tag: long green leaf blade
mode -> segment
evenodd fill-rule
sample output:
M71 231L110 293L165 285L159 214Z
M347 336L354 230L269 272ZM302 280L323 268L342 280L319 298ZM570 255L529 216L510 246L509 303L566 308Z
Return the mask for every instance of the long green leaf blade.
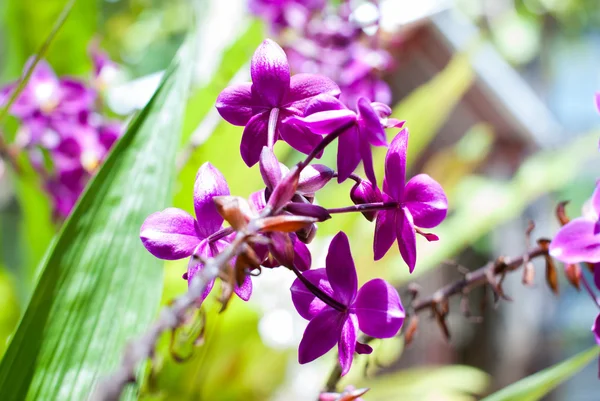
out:
M99 376L116 365L127 339L144 328L155 314L162 290L162 264L149 255L139 242L139 227L147 215L166 206L171 199L171 183L175 181L174 161L179 142L183 112L189 86L193 62L182 59L165 74L163 82L150 102L133 121L84 194L42 263L43 272L23 318L0 366L0 392L3 400L83 400L87 398Z
M597 356L600 350L599 346L593 348L578 354L560 363L525 378L483 399L482 401L535 401L539 400L560 384L578 372Z

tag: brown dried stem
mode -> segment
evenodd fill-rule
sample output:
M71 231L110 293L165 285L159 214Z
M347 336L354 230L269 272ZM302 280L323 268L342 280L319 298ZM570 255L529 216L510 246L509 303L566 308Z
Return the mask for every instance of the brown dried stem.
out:
M431 295L422 299L415 299L410 303L409 313L411 312L415 315L420 312L425 311L433 311L443 331L445 326L444 320L448 312L447 310L449 298L456 295L466 296L469 291L477 287L490 287L500 298L509 299L502 291L500 281L496 281L496 277L503 278L506 273L517 270L525 263L539 257L544 257L548 255L548 248L546 243L541 243L525 254L514 258L499 258L472 272L466 273L463 278L447 285L441 288ZM341 378L341 369L337 361L330 374L325 387L325 391L335 391L336 388ZM366 344L374 339L368 336L362 335L358 341ZM445 336L449 337L449 333Z

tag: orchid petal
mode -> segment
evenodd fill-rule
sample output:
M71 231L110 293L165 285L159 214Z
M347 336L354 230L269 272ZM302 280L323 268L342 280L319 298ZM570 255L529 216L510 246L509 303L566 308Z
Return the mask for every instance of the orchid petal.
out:
M268 112L263 112L253 116L244 129L242 136L240 147L240 151L242 158L249 168L259 161L262 148L267 145L268 139L267 131L269 114Z
M343 325L346 319L344 314L332 309L327 309L315 316L309 323L306 328L299 346L298 360L301 365L312 361L323 355L335 346L339 339Z
M60 111L68 115L73 115L85 111L90 110L94 107L94 103L96 98L96 92L88 87L82 82L78 80L67 78L62 78L59 83L60 103Z
M270 39L265 39L254 53L251 62L252 91L264 100L269 107L277 107L281 105L284 98L288 93L290 86L290 71L288 61L284 51L279 45Z
M264 189L262 190L256 191L251 194L250 195L248 200L252 207L253 206L256 210L257 211L261 211L266 206L265 193Z
M290 89L284 101L285 105L293 107L303 111L315 96L323 94L338 98L340 94L340 90L337 84L330 79L322 75L301 73L291 77L290 82Z
M341 376L347 375L352 365L356 345L357 333L357 327L358 325L356 316L350 314L343 324L338 344L338 359L341 366Z
M600 219L600 185L596 185L596 187L594 191L590 200L591 206L594 212L597 219Z
M357 100L357 107L359 115L359 122L362 135L367 138L369 143L374 146L387 146L387 141L385 132L380 121L380 119L377 113L366 98L362 97Z
M194 206L196 217L198 224L198 232L204 239L217 231L221 228L223 222L223 218L218 212L213 200L217 196L224 196L230 194L226 180L219 170L210 163L206 162L198 170L194 187Z
M307 245L300 241L295 234L291 233L290 236L291 236L294 250L294 265L298 270L302 271L306 271L310 269L312 261L312 257Z
M351 128L342 133L338 140L337 166L338 168L338 183L345 181L355 170L359 164L361 159L359 148L359 139L357 127L351 127Z
M386 155L385 164L385 176L384 191L393 198L401 202L405 184L406 166L406 160L408 141L408 129L402 129L391 142Z
M290 123L306 127L312 132L316 134L328 134L344 127L350 128L351 124L355 123L357 118L356 114L353 111L346 109L334 110L324 111L308 115L304 117L292 116L285 120L284 123Z
M363 163L363 167L366 176L368 180L372 182L376 186L378 185L375 174L373 164L373 160L371 151L371 147L369 143L365 137L361 134L359 137L360 144L359 145L359 152L361 156Z
M440 224L446 217L448 206L448 201L443 189L440 184L428 175L424 174L419 174L408 181L404 191L404 204L411 214L417 227L432 228Z
M206 259L214 256L223 250L228 244L226 241L221 240L214 242L210 242L204 238L198 245L193 254L200 258L191 258L188 264L187 276L188 288L196 274L204 268L204 264L198 260L201 258ZM213 279L208 282L200 298L203 301L210 293L214 285L215 280Z
M231 124L238 126L245 126L254 114L253 108L255 107L257 102L253 98L251 89L252 85L251 83L242 83L229 86L220 93L216 101L215 105L221 117Z
M304 111L304 115L306 116L321 112L333 110L347 110L347 107L336 97L326 94L322 94L313 98L310 102L306 107Z
M600 235L594 235L595 226L595 222L584 218L576 218L571 221L561 228L551 242L549 250L551 256L565 263L577 263L581 262L600 263Z
M281 120L286 122L280 122L278 126L278 130L282 140L289 144L293 148L298 151L305 154L310 154L315 147L321 142L322 136L312 132L301 124L296 124L292 121L288 120ZM321 151L316 157L321 158L322 153Z
M600 345L600 313L596 318L592 327L592 331L594 334L595 339L597 344Z
M374 253L374 260L380 260L387 252L393 244L396 239L396 217L398 213L396 210L380 210L377 215L374 237L373 249Z
M416 253L416 234L412 217L410 213L406 208L402 208L402 211L397 214L396 227L396 233L398 245L401 255L409 268L409 272L412 273L415 267L417 254Z
M290 289L292 301L298 313L305 319L310 320L322 311L331 308L313 294L298 277L293 283ZM308 270L303 273L303 277L316 286L322 291L329 296L333 296L333 291L327 277L326 270L327 269L322 268L318 269Z
M251 276L247 275L244 280L244 281L241 286L238 286L237 283L235 284L234 291L237 296L241 299L245 301L249 300L251 296L253 287L252 283Z
M334 298L345 305L349 305L354 300L357 290L357 277L356 270L352 256L348 239L345 233L340 231L331 241L326 259L326 266L327 276L334 293Z
M190 256L200 241L196 232L194 218L186 212L176 208L168 208L162 211L154 213L147 217L140 229L140 237L143 244L150 253L158 258L166 260L175 260L184 258Z
M357 317L359 326L361 331L370 336L378 338L389 338L395 336L402 326L405 316L405 312L398 294L395 288L385 281L381 279L375 279L364 284L358 292L355 302L353 306Z

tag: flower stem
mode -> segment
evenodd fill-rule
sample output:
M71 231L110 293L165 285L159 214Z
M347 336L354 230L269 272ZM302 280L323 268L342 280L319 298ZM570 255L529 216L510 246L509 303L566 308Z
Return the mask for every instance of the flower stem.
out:
M311 282L294 266L291 270L295 273L298 278L307 288L310 291L318 298L326 304L336 310L342 312L347 312L347 307L341 303L332 298L326 294L324 292Z
M356 122L351 122L326 135L321 141L306 158L304 161L299 164L300 172L304 168L321 152L330 144L344 132Z
M581 274L581 281L584 287L592 299L598 307L599 309L600 307L600 298L596 295L588 281L584 274Z
M273 149L276 139L276 132L277 124L279 116L279 108L272 108L269 115L268 128L268 141L267 145L269 149Z
M363 180L361 177L353 173L349 175L348 178L354 181L358 184L360 184ZM337 178L339 174L337 173L339 172L334 172L332 178Z
M398 202L379 202L375 203L369 203L338 208L326 209L331 214L341 213L358 212L376 211L389 209L393 209L398 207Z

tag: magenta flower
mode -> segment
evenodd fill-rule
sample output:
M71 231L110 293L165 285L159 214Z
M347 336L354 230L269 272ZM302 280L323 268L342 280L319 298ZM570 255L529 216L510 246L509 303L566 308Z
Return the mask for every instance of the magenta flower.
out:
M285 122L286 117L303 115L305 107L314 96L324 93L336 97L340 95L339 87L328 78L310 74L298 74L291 77L287 58L282 48L270 39L266 39L255 52L251 62L251 72L252 82L230 86L221 92L216 102L216 109L225 120L234 125L245 126L240 147L242 158L248 166L252 166L258 162L263 146L271 148L277 140L281 139L297 150L306 154L310 153L322 138L302 127Z
M369 353L371 349L366 344L357 343L357 333L358 329L370 336L378 338L389 338L395 336L403 324L405 313L398 293L391 285L381 279L375 279L368 282L357 291L357 276L347 237L343 232L339 232L331 242L326 260L326 268L305 271L301 276L323 293L318 297L298 277L291 287L292 300L297 311L304 318L310 321L305 331L299 347L299 364L308 363L323 355L337 344L343 376L348 372L352 364L354 352Z
M94 91L86 87L83 82L70 78L58 78L48 63L42 60L38 63L33 71L29 81L10 109L11 114L21 119L37 118L41 117L49 119L56 117L72 116L84 111L92 109L96 95ZM10 97L12 93L16 88L17 82L4 87L0 93L0 103L4 104ZM26 63L25 70L33 60L32 58Z
M305 111L305 116L292 116L286 122L306 127L316 134L329 134L338 130L343 130L338 139L337 163L338 171L338 182L342 182L350 176L359 164L362 159L366 176L373 183L377 183L373 167L371 146L387 146L386 136L382 122L381 110L385 110L379 104L371 103L365 98L358 99L357 104L358 114L348 109L343 103L334 97L326 95L319 95L310 102Z
M419 174L406 182L406 156L408 141L408 129L402 129L391 143L386 156L385 165L385 176L383 186L383 202L397 202L397 207L392 209L380 210L377 215L373 248L375 260L381 259L387 252L396 240L401 254L411 273L414 269L416 262L416 233L422 234L429 240L438 239L434 235L423 233L415 227L433 228L440 224L446 216L448 205L447 199L442 186L426 174Z
M583 216L572 220L561 228L551 242L549 251L551 256L565 263L577 263L581 262L600 263L600 182L587 204Z
M226 180L216 168L207 162L202 165L198 171L194 187L194 204L196 219L186 212L176 208L169 208L151 215L144 221L140 231L140 237L147 250L157 258L167 260L176 260L196 255L206 258L214 256L225 248L230 240L222 231L223 218L218 213L212 197L230 194ZM242 286L234 288L236 293L242 300L248 300L252 291L252 283L248 275ZM203 268L203 263L195 263L192 258L187 271L188 284L197 272ZM202 298L206 297L212 288L214 281L208 285Z
M249 0L248 5L251 13L260 17L270 24L272 30L276 32L288 27L292 27L296 29L302 29L306 24L313 13L322 9L326 5L326 0Z
M550 255L565 263L572 264L583 262L594 263L594 281L597 288L600 289L600 181L598 182L592 195L584 207L584 211L583 216L572 220L561 228L551 242L549 250ZM594 334L597 343L600 345L600 315L598 315L591 329Z

